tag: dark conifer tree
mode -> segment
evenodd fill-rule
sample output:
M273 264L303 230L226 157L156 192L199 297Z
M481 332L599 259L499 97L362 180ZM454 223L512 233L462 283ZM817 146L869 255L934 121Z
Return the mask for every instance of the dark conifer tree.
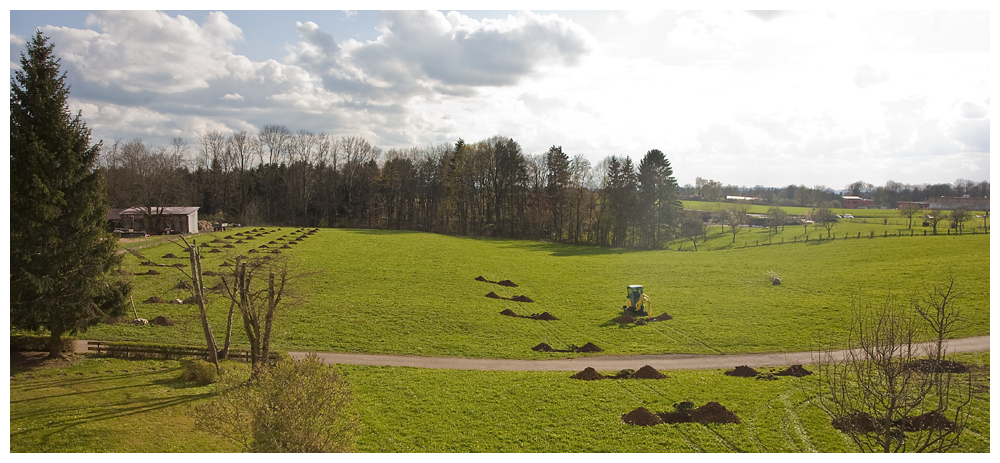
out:
M121 315L129 289L128 285L111 279L111 272L120 265L121 258L115 254L116 242L106 229L108 202L103 179L95 165L101 145L90 145L90 132L79 114L72 116L67 105L68 89L49 40L38 32L27 45L27 55L21 54L21 67L11 80L10 103L11 223L11 327L25 329L47 329L51 336L50 357L61 356L61 335L83 330L109 315Z

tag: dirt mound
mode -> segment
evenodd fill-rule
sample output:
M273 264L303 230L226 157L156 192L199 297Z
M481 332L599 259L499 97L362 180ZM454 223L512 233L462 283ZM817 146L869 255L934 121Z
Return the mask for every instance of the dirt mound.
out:
M175 289L189 290L193 288L192 284L183 280L181 280L172 288Z
M584 346L577 348L576 352L588 353L593 352L601 352L604 350L590 342L588 342Z
M877 429L877 425L875 421L869 414L861 412L856 412L851 414L835 418L831 422L832 426L837 430L848 433L859 432L866 433L873 432Z
M486 293L486 297L491 298L498 299L502 299L501 296L497 295L496 293L491 291L487 295Z
M228 235L223 238L225 239L235 239L232 235ZM237 235L241 235L243 234L239 234Z
M218 253L222 252L221 249L215 248L214 248L207 252L212 253Z
M544 312L540 314L532 314L531 318L537 320L559 320L558 318L547 312Z
M745 365L743 365L735 368L734 370L725 372L724 374L729 376L740 377L756 377L759 373L759 372Z
M182 301L182 304L198 304L198 300L196 296L192 296L188 298L187 298Z
M290 242L286 245L297 245L298 243L299 242L291 241L293 242Z
M513 317L519 317L516 313L509 309L505 309L504 311L500 312L500 314Z
M736 415L717 402L710 402L691 411L690 415L691 421L699 423L732 423L739 424L740 420Z
M251 249L246 252L248 253L255 253L259 252L255 249Z
M171 267L178 268L184 268L188 265L187 264L181 263L176 263L172 265L171 266Z
M266 244L279 244L276 241L272 240L273 241L270 241Z
M909 432L925 430L949 430L955 427L956 423L950 420L939 411L935 410L924 414L912 417L908 417L901 422L903 430Z
M905 368L909 370L915 370L924 373L966 373L970 370L968 366L958 362L947 360L927 359L917 359L906 364Z
M668 377L649 365L646 365L641 368L633 373L629 378L636 379L663 379Z
M522 295L518 296L511 297L510 300L518 302L530 303L534 301L526 296Z
M497 282L498 285L508 287L517 287L518 285L508 279L509 280L503 280L499 282Z
M570 377L571 379L590 380L596 380L605 379L605 377L598 372L592 367L588 367L583 370L575 374Z
M211 248L211 246L207 243L204 243L198 247L205 248Z
M212 243L224 243L226 242L218 238L212 241L210 242Z
M663 423L662 419L645 408L644 407L640 407L630 412L622 415L622 421L630 425L643 426L652 426Z
M553 352L555 351L551 346L544 342L539 344L532 348L532 350L540 352Z
M281 249L292 249L290 248L292 247L287 244L283 244L281 247Z
M621 324L627 324L634 323L637 319L633 316L629 314L624 314L613 321L616 323Z
M218 275L216 272L208 270L209 271L205 271L201 274L204 276L216 276Z
M159 275L160 273L159 271L152 269L150 269L150 270L144 273L135 274L138 275Z
M175 324L172 320L167 317L163 316L159 316L150 321L151 324L162 326L172 326Z
M488 280L483 277L483 276L479 276L474 279L476 281L487 282Z
M145 303L166 303L167 301L159 297L154 296L147 299L148 300L142 301Z
M180 258L172 253L169 253L161 257L164 258Z
M658 415L664 424L686 423L691 422L690 415L686 413L676 412L664 412L662 413L657 413L657 417Z
M801 377L813 374L812 372L807 370L801 365L794 365L775 373L775 375L782 376L788 376Z
M652 321L664 321L673 319L673 317L666 313L664 313L660 315L655 317L651 317L647 320Z

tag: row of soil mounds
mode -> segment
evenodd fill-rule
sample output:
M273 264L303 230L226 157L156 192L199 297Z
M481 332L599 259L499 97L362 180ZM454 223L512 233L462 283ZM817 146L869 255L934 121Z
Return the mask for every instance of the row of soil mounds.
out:
M905 432L914 432L926 430L952 430L958 425L946 417L938 409L917 416L909 416L892 421L891 427L899 429ZM870 433L877 432L882 425L870 415L863 412L856 412L851 414L835 418L831 422L832 426L839 431L847 433Z
M645 318L638 318L631 315L631 314L626 313L612 321L615 323L622 324L628 324L645 325L651 322L665 321L673 319L673 317L666 313L664 313L658 316Z
M660 424L684 423L688 422L699 423L717 423L724 424L729 423L740 424L740 419L733 413L717 402L713 401L687 412L678 411L670 412L653 413L643 406L621 416L622 421L630 425L643 426L654 426Z
M544 312L540 314L536 313L530 315L519 315L509 309L505 309L504 311L500 312L500 314L513 317L522 318L528 318L538 320L560 320L548 312Z
M543 342L532 348L533 351L544 352L564 352L587 353L601 352L604 350L589 342L579 347L572 345L567 349L555 349L548 344Z
M530 303L534 301L526 296L522 295L516 296L509 298L503 297L498 295L494 292L491 291L490 293L486 294L486 297L490 298L508 300L519 302L523 302Z
M653 367L648 364L637 370L626 369L620 370L617 374L609 376L603 375L590 366L570 377L571 379L588 380L617 379L663 379L668 377L661 373Z
M518 285L513 282L509 279L496 282L489 280L482 276L478 276L473 280L478 281L485 282L507 287L517 287Z
M736 377L748 377L761 378L769 376L785 376L802 377L812 374L812 372L806 369L801 365L793 365L782 370L775 372L773 370L768 372L760 372L746 365L736 366L734 370L724 372L724 375Z

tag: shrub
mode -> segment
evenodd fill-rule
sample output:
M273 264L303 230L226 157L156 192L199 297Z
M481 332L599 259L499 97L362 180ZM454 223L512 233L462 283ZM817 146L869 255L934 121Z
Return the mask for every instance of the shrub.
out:
M205 385L217 382L219 378L217 370L213 364L201 359L184 359L180 361L182 369L182 378L189 381L196 381L198 384Z
M313 354L300 362L285 359L261 369L256 381L251 383L227 372L223 375L221 394L212 402L195 408L195 428L232 440L248 452L346 452L355 450L355 433L360 419L352 404L352 397L349 385L333 367L325 365Z
M47 352L50 350L49 345L50 339L50 335L14 334L10 334L10 341L11 351L16 352L24 352L28 351ZM78 338L69 336L62 336L62 352L73 352Z

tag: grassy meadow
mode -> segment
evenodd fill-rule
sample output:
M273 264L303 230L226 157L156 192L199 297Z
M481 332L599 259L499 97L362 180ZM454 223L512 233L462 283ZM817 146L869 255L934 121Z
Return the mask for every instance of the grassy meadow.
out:
M290 258L298 276L275 328L273 346L289 351L322 351L528 359L580 355L532 352L531 347L543 342L559 349L593 342L607 354L779 352L809 350L828 342L838 343L846 327L853 293L880 299L891 293L905 303L927 284L939 283L953 275L963 297L959 302L971 325L954 335L960 337L989 334L989 235L927 236L825 240L696 252L623 250L536 242L464 238L405 231L322 229L281 253ZM168 300L189 298L190 290L174 289L186 269L140 266L140 259L129 254L126 269L137 274L155 268L161 275L133 275L138 316L149 319L162 315L175 320L176 326L97 325L80 337L88 339L146 341L199 344L203 341L196 305L142 303L153 296ZM302 234L290 229L268 228L264 235L226 249L221 242L202 249L205 270L225 271L224 260L271 241L285 243ZM642 326L616 324L628 284L641 284L652 300L652 314L668 313L675 319ZM167 243L141 249L140 254L157 263L187 265L186 255L177 244ZM221 294L209 292L210 312L217 339L222 339L229 304ZM506 308L522 315L548 312L560 320L544 321L499 315ZM536 302L527 303L484 297L490 291L508 299L523 294ZM195 238L202 244L243 232L247 229ZM509 279L519 285L516 289L474 280L478 275L494 282ZM768 272L779 274L784 284L772 287ZM244 343L241 325L234 327L234 343ZM215 286L221 277L208 276L206 286ZM185 258L163 258L168 252Z
M570 372L473 371L343 365L338 367L351 384L362 425L356 447L359 452L800 452L854 452L853 444L829 425L829 418L807 400L815 394L814 376L766 381L725 376L722 370L670 371L665 379L583 381L569 378ZM230 452L239 450L229 441L194 430L190 409L210 399L215 386L201 386L182 380L178 361L126 360L91 357L69 366L36 370L12 368L10 386L10 452L103 452L107 453ZM631 426L622 422L620 416L642 406L654 412L672 411L672 403L690 399L700 406L714 400L739 416L741 424L663 424L652 427ZM988 394L982 394L971 403L971 414L957 452L989 452L990 408ZM989 365L989 353L956 355L960 361ZM247 368L229 363L226 368Z

